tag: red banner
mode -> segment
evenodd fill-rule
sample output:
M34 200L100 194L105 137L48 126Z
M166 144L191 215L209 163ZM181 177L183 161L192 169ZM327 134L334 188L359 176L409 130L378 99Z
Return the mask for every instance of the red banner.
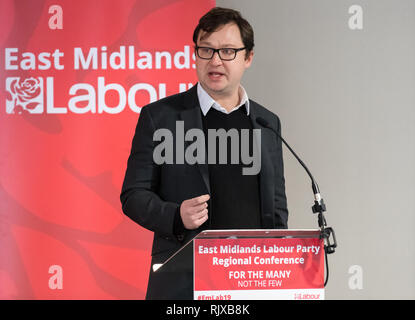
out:
M273 238L261 239L245 239L196 239L194 257L194 283L195 299L272 299L324 299L324 245L322 239L314 238L297 238L277 239Z
M0 269L0 299L142 299L145 295L149 269L152 234L125 217L121 210L119 195L134 132L141 107L150 102L186 89L197 81L195 72L192 34L200 16L214 6L214 1L170 0L157 1L149 0L22 1L2 0L0 4Z

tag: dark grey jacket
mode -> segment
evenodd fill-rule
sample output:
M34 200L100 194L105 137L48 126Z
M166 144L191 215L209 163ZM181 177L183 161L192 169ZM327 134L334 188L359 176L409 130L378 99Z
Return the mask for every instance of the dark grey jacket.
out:
M210 193L208 164L167 164L157 165L153 160L153 151L158 142L153 140L153 135L156 130L162 128L168 129L175 134L176 126L176 121L184 121L184 131L194 128L203 129L201 112L197 94L196 85L185 92L167 97L142 108L133 141L121 194L122 209L127 216L145 228L154 232L154 238L152 250L152 264L163 262L201 230L186 230L184 234L178 236L173 233L175 215L182 201L205 194ZM250 99L250 117L254 129L261 129L261 170L259 174L262 225L263 229L287 228L288 216L283 169L282 147L281 142L272 130L262 127L256 122L257 117L264 118L276 131L280 132L280 120L276 115ZM159 276L151 270L147 293L147 299L192 299L193 280L179 275L167 277Z

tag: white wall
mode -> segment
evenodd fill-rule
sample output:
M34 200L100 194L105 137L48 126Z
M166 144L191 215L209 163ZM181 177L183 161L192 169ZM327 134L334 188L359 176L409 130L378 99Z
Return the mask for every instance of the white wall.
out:
M415 0L373 0L369 1L319 0L308 1L294 0L217 0L217 5L237 9L251 22L255 32L255 60L244 79L244 85L250 97L279 115L283 126L283 135L307 164L318 182L328 209L326 216L329 224L335 228L339 246L335 254L329 256L330 278L326 291L326 299L415 299L415 49ZM290 214L289 228L316 228L317 221L310 208L314 202L308 177L285 148L285 172ZM353 14L348 11L352 5L360 5L363 10L363 30L351 30L348 23ZM348 269L355 264L361 267L363 289L353 289L349 285L352 276Z

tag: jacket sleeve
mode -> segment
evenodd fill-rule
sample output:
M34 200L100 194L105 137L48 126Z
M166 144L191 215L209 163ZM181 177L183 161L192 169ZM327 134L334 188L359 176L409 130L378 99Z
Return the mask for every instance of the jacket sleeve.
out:
M275 179L276 181L274 198L274 202L275 228L288 228L288 217L287 200L285 190L284 166L283 164L282 141L277 136L276 146L277 144L277 151L276 174ZM276 120L276 125L277 131L281 136L281 124L280 120L277 115Z
M143 107L140 114L132 144L131 152L128 159L127 168L120 197L123 211L128 217L143 227L156 233L166 236L173 235L173 231L175 223L175 217L180 206L179 204L165 201L158 196L157 192L160 181L160 166L153 161L153 152L155 145L153 139L153 135L156 129L148 107Z

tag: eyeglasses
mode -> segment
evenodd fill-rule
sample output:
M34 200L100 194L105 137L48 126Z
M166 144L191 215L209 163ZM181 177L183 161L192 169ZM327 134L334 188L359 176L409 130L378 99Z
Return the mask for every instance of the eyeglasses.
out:
M217 51L218 54L220 59L224 61L230 61L235 59L238 52L246 49L245 47L241 48L222 48L216 49L208 47L202 47L196 46L195 48L197 54L199 58L207 60L213 59L212 58Z

